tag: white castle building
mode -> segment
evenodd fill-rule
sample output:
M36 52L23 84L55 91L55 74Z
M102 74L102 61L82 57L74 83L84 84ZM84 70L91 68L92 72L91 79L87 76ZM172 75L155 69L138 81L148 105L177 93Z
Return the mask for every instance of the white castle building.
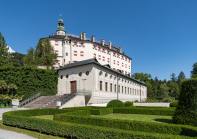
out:
M128 101L136 101L134 100L142 101L146 100L147 96L147 86L143 81L137 80L131 77L131 63L132 59L123 53L121 45L120 47L113 45L112 46L112 42L105 43L104 38L100 41L96 41L94 34L90 39L86 37L86 32L81 33L79 36L71 34L67 34L65 31L63 19L59 19L56 33L49 37L51 43L54 49L58 56L54 66L59 67L58 70L59 77L58 82L58 95L69 94L74 94L78 92L78 94L73 98L72 105L77 106L84 105L86 102L86 105L91 105L105 103L117 98L123 102ZM71 104L68 104L61 107L71 106ZM82 95L82 92L85 92L86 96ZM89 93L89 95L86 94Z

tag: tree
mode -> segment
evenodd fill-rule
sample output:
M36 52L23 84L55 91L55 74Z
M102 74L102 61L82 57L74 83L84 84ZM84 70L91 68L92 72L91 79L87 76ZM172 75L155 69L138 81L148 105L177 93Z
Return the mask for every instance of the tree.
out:
M160 88L158 92L158 99L161 100L165 100L163 99L168 98L169 91L167 90L169 89L166 84L165 82L164 84L160 84Z
M177 83L178 82L180 85L181 80L186 79L185 75L183 71L181 71L178 77Z
M12 91L12 95L13 97L13 92L14 88L16 91L18 88L16 84L11 83L11 84L8 85L8 89L10 89L11 87Z
M54 59L57 59L57 55L54 51L53 47L51 46L49 38L43 38L45 39L40 39L37 45L35 51L32 47L28 50L26 51L28 52L24 59L25 64L28 65L39 65L52 66L54 63Z
M4 104L4 99L5 101L8 97L8 99L11 98L7 95L1 95L0 93L0 100L1 104Z
M4 89L7 87L7 83L3 80L0 80L0 86L2 94L3 95L4 95L3 90Z
M25 54L21 54L21 53L16 52L14 53L9 54L13 57L12 58L13 66L17 67L24 66L24 62L23 59L25 56Z
M177 80L176 76L173 72L171 76L170 74L171 78L172 83L173 82L176 82Z
M197 62L195 63L194 63L192 67L193 67L192 71L191 72L191 77L193 78L197 78Z
M150 80L151 76L151 75L147 73L143 74L145 73L135 73L131 76L134 77L137 79L145 82Z
M168 84L169 90L169 94L170 96L175 98L177 101L179 98L180 92L179 85L178 84L173 82L169 82Z
M0 31L0 66L7 65L12 65L12 61L11 63L12 59L8 51L9 50L9 46L8 48L5 40Z

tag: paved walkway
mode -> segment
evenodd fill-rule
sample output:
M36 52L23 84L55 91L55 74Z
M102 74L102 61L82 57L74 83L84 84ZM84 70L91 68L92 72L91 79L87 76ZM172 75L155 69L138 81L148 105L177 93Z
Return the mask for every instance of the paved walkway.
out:
M24 134L18 133L15 132L2 129L0 129L0 139L37 139L35 138L34 138Z
M2 129L0 129L0 139L37 139L32 137L31 137L27 135L15 132ZM0 120L2 120L2 117L3 113L10 111L20 110L24 110L29 108L0 108Z

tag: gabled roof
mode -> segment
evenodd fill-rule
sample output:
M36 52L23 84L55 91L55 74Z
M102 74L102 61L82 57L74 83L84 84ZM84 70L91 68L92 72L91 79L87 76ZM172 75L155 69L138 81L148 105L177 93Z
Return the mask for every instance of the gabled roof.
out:
M100 64L96 58L91 58L93 59L89 59L82 61L76 62L68 64L61 68L60 68L56 70L60 70L74 67L85 65L89 64L93 64L93 63L98 65L102 67L112 71L119 75L123 76L139 83L146 85L145 82L138 80L122 73L119 69L119 71L112 69L110 65L109 64L103 65Z

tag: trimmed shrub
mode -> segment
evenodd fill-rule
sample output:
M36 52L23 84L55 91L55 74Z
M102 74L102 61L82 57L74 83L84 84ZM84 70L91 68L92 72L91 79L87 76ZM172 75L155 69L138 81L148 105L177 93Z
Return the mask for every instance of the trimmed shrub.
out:
M147 108L141 107L143 108L137 107L131 107L127 108L115 108L113 109L113 113L117 113L132 114L140 114L155 115L159 115L170 116L174 115L175 109L176 108L155 108L157 107L153 108Z
M173 123L180 124L186 124L190 125L197 126L197 78L193 78L191 79L187 79L182 81L181 84L179 102L177 108L173 117Z
M127 107L133 106L133 102L127 101L124 103L126 108Z
M175 100L170 103L170 107L177 107L178 105L179 100Z
M99 126L117 129L122 129L132 131L136 131L149 132L166 134L181 135L196 137L197 135L197 128L189 126L181 125L170 124L156 123L140 121L124 120L113 119L96 117L82 116L80 116L76 115L76 112L70 112L68 116L68 113L59 114L55 114L54 119L59 121L66 122L82 124L95 126Z
M118 100L111 100L107 105L107 107L125 107L124 103L122 101Z
M104 115L108 114L113 113L113 108L106 108L104 109L94 109L90 110L92 116L93 115Z
M91 139L95 138L116 139L124 138L131 139L137 138L156 139L166 138L173 139L179 139L188 138L190 137L175 135L170 135L154 133L149 133L134 131L128 130L116 129L108 127L102 127L90 125L85 125L74 123L69 123L53 120L49 120L30 117L26 117L22 114L25 114L29 116L34 116L40 114L52 114L61 112L65 112L65 110L54 109L38 109L36 110L24 110L7 112L3 114L3 123L7 125L15 126L28 129L31 130L40 131L40 128L42 133L45 133L54 135L63 136L69 138L71 137L71 135L75 138L87 138ZM73 115L71 115L67 113L67 117L71 117ZM73 114L77 114L74 111ZM83 111L81 114L84 115Z

